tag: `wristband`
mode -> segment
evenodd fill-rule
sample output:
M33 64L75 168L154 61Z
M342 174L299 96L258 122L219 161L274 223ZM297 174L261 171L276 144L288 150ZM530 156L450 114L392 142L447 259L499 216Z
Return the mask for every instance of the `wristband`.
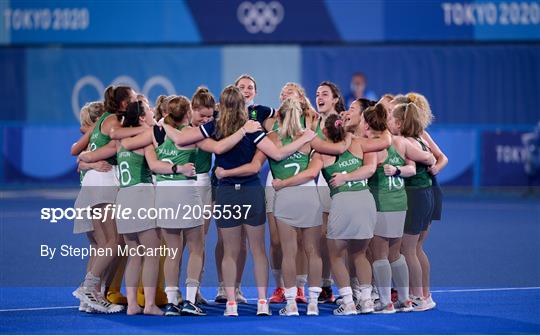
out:
M396 173L395 171L394 176L400 176L401 175L401 171L400 171L399 167L396 166Z
M174 164L171 169L172 169L172 173L175 174L177 174L177 170L178 166L177 164Z

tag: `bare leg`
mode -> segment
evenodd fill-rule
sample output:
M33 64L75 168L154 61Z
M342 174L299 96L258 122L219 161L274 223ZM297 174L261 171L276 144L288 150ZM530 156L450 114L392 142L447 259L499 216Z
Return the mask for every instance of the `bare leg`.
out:
M330 286L332 282L328 283L331 278L331 258L329 254L329 243L326 237L328 218L329 214L323 212L322 217L322 226L320 247L321 247L322 268L322 272L323 286ZM327 283L323 282L327 281Z
M270 256L271 268L273 272L277 272L277 278L275 279L276 287L281 287L283 279L281 279L282 265L282 260L283 256L280 241L280 235L276 221L277 221L273 214L274 213L267 213L267 217L269 226L270 238Z
M266 300L268 283L268 260L266 255L265 242L265 225L252 226L248 225L243 225L248 238L254 264L255 277L258 293L258 299L262 299Z
M218 280L221 284L223 282L222 267L224 253L223 248L223 238L220 229L217 229L217 234L218 238L215 249L215 260L217 272Z
M237 227L225 228L218 228L222 238L223 244L223 257L221 266L224 285L225 287L228 302L235 302L236 298L235 291L235 284L237 276L237 264L241 248L242 240L242 226L235 226Z
M201 226L196 227L183 230L185 241L189 251L189 256L187 270L187 277L186 282L190 284L197 284L201 274L203 263L203 227ZM197 292L198 286L193 285L186 289L186 299L195 304L195 297Z
M157 306L155 302L158 275L159 271L159 262L160 256L157 254L150 255L148 254L143 257L142 280L144 288L145 301L144 314L151 315L163 315L163 313ZM155 249L159 248L161 241L157 229L151 229L138 233L139 242L148 249Z
M308 274L309 287L319 287L321 282L322 270L322 261L320 253L320 246L321 226L303 229L302 230L302 236L303 246L305 254L307 256Z
M130 256L127 261L125 273L126 290L128 303L127 314L130 315L141 314L143 310L139 306L137 302L137 293L140 271L141 273L142 261L142 257L138 256ZM124 234L124 239L129 249L134 248L136 249L139 244L136 232L131 234Z
M429 225L427 230L421 232L419 238L417 248L417 255L421 266L422 272L422 278L423 296L427 299L430 295L430 264L429 259L423 247L423 245L428 236L429 230Z
M283 280L285 288L289 288L296 287L296 277L297 273L296 268L296 257L298 249L297 242L297 233L295 228L278 220L276 220L277 227L280 238L281 243L282 255L282 262L281 269L283 273Z
M242 225L241 227L242 227L241 233L241 237L242 241L240 247L241 247L240 252L238 257L236 282L235 286L239 288L240 282L241 284L242 277L246 262L247 256L247 237L245 229Z
M422 284L422 270L420 262L417 255L417 247L418 243L419 235L414 235L404 234L402 241L401 252L405 257L409 270L409 284L410 290L414 296L419 297L423 297Z
M166 256L164 264L164 269L165 283L166 287L178 287L180 268L180 257L183 245L183 237L180 229L161 229L161 234L164 239L166 244L168 248L175 248L179 251L175 258L171 256Z
M335 280L339 288L350 287L350 281L348 269L346 259L346 251L348 246L347 241L343 240L333 239L327 239L328 245L328 249L332 271L333 275L334 273Z
M361 240L351 240L349 244L350 248L349 252L354 262L356 269L356 275L358 279L360 284L361 294L360 300L366 300L370 299L371 295L372 274L372 270L371 265L367 258L366 253L371 239L363 239Z

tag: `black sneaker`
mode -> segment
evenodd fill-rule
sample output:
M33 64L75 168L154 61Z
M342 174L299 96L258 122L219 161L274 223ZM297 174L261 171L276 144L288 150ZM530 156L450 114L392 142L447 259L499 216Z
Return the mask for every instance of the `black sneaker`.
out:
M183 305L182 310L182 315L186 316L205 316L206 314L203 310L196 305L186 300Z
M327 287L323 287L318 299L318 302L322 304L327 303L332 303L335 301L331 285Z
M182 307L178 306L180 305L175 305L171 303L168 303L165 307L165 316L180 316L182 313Z

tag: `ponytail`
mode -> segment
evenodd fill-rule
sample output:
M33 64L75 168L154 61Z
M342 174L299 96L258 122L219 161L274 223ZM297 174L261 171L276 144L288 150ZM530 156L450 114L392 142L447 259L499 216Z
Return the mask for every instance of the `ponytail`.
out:
M111 113L116 114L118 120L120 121L125 114L120 111L119 110L122 102L129 101L132 89L127 86L120 86L116 87L112 85L105 90L104 96L104 105L106 110Z
M173 127L177 127L183 122L186 117L191 111L190 102L187 97L183 96L175 96L171 99L167 100L167 106L166 104L167 111L167 115L165 118L164 122L169 125Z
M125 112L121 112L123 116L123 120L122 125L124 127L135 127L140 125L140 117L145 113L144 109L145 107L143 101L138 101L129 103L127 107Z
M192 97L191 102L192 108L195 109L202 107L206 108L210 108L214 109L216 104L213 96L209 90L205 87L199 87L196 91Z
M280 138L293 137L303 130L300 121L300 117L302 114L302 110L300 102L296 99L290 97L285 99L282 104L278 110L278 115L281 123L281 127L279 131Z
M330 114L326 119L325 123L326 135L332 142L336 143L344 140L346 132L345 131L342 120L339 115L335 114Z
M364 110L363 115L364 119L371 129L375 131L383 131L387 129L387 118L386 111L382 104L375 104L377 105L371 106Z
M424 129L421 121L422 115L421 110L416 104L412 103L408 103L406 104L401 104L396 106L392 112L394 117L401 122L401 135L408 137L413 137L415 138L420 136Z

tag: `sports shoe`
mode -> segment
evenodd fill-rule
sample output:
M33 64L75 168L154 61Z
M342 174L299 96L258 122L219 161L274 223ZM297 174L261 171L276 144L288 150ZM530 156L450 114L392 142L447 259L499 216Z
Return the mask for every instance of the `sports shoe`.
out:
M165 307L165 316L180 316L182 312L182 308L181 306L170 303L167 303Z
M285 288L277 287L272 294L272 295L269 300L271 304L272 303L282 303L286 301L284 294L285 290L283 289Z
M419 312L428 310L429 308L426 302L423 298L419 297L412 297L411 299L414 313L415 312Z
M308 303L306 315L311 316L318 316L319 314L318 303L315 301L313 301Z
M394 303L394 306L397 312L409 312L413 311L413 304L411 300L405 300L407 301L403 302L398 301Z
M428 307L428 310L432 309L436 307L436 302L432 300L432 295L430 294L425 300Z
M377 287L374 284L372 287L371 298L373 302L374 300L374 302L380 298Z
M121 311L125 308L120 305L116 305L111 303L104 298L103 295L95 290L90 289L90 287L85 288L81 286L71 293L74 296L89 307L100 313L116 313Z
M351 304L341 304L338 308L333 310L333 315L345 316L352 315L357 315L357 311L355 306L354 303L349 303Z
M392 288L391 289L391 301L395 303L396 302L398 301L398 293L396 289Z
M389 303L389 304L383 306L382 302L379 299L378 302L374 307L374 313L377 314L391 314L396 313L396 310L393 303Z
M332 290L332 287L328 286L329 287L324 286L326 287L323 287L318 299L318 303L333 303L335 300Z
M223 286L219 286L218 289L218 291L214 301L215 301L215 303L223 304L227 303L227 297L225 289Z
M286 306L279 310L279 315L282 316L299 316L298 308L296 302L291 304L287 303Z
M183 305L181 313L181 315L186 316L205 316L206 314L201 308L187 300L185 300Z
M240 288L237 288L236 291L235 299L238 304L247 304L248 302L244 295L243 294Z
M263 299L259 299L257 303L257 316L268 316L272 315L270 310L268 301Z
M295 299L297 303L307 304L307 300L304 293L304 289L299 287L297 289L297 294Z
M208 301L204 298L199 289L196 295L195 304L198 305L208 305Z
M338 296L335 300L334 303L339 306L340 305L343 303L343 298L342 296ZM353 295L353 301L356 302L359 300Z
M224 316L238 316L238 306L236 302L227 302L226 304L226 308L224 312Z
M106 297L109 302L120 305L127 305L127 299L120 291L114 290L109 290Z
M86 312L86 311L88 307L88 305L82 301L81 300L78 310L81 312Z
M356 309L358 313L363 314L369 314L374 312L374 304L372 300L371 299L367 299L365 300L360 300L356 305Z

